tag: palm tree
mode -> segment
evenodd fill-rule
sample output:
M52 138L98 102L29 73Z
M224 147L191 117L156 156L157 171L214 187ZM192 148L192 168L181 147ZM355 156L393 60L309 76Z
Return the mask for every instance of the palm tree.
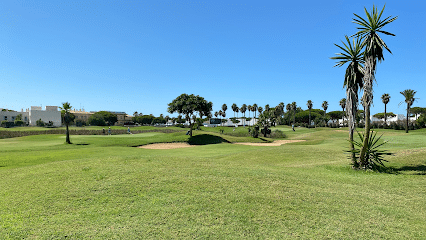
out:
M69 134L69 123L71 122L70 111L70 110L72 107L69 102L64 102L66 103L63 103L62 107L60 107L63 111L64 109L64 122L66 126L66 142L67 144L71 144Z
M238 106L236 107L237 117L238 119L238 114L239 110L240 110Z
M222 106L222 111L225 112L226 112L227 108L227 106L228 105L224 104Z
M270 107L268 103L267 105L266 103L264 111L269 111Z
M407 107L406 122L406 133L408 133L408 128L409 114L410 108L416 99L414 97L416 93L417 92L411 89L407 89L402 92L400 92L405 98L405 103L407 103Z
M295 117L297 105L296 102L292 102L291 104L291 108L293 111L293 126L295 123Z
M234 119L235 117L235 113L237 108L237 104L235 103L233 103L231 107L234 113Z
M339 102L340 107L341 106L343 113L343 117L342 121L344 121L344 116L346 104L346 98L342 98Z
M260 106L259 105L258 110L259 114L262 114L263 110L264 109Z
M289 116L289 126L290 124L290 119L292 107L291 103L289 103L286 105L286 109Z
M326 111L328 108L328 102L327 101L323 101L322 106L322 107L324 110L324 118L326 115Z
M249 113L249 119L250 117L250 112L252 111L252 107L253 106L249 105L248 104L247 109ZM250 125L250 120L249 122L249 127Z
M383 20L380 19L385 8L385 5L380 13L374 5L370 13L364 8L367 17L367 21L358 15L354 14L357 18L353 19L355 24L361 25L357 28L359 31L355 35L363 39L362 46L365 46L364 56L365 60L363 84L363 88L364 92L362 98L365 111L365 130L363 144L360 153L360 162L362 166L366 166L365 158L365 154L369 144L368 142L370 133L370 108L373 98L373 90L372 86L375 79L375 74L377 61L381 62L384 59L383 54L383 48L384 48L391 53L390 50L378 34L378 33L382 33L386 35L395 36L394 34L381 30L386 25L397 19L397 17L391 18L391 15Z
M313 102L310 100L308 100L306 106L307 104L307 106L309 110L309 123L308 125L310 128L311 124L311 110L313 106Z
M391 97L390 96L388 93L386 93L381 96L382 101L385 105L384 117L385 125L386 123L387 118L386 111L387 113L386 108L386 107L389 102Z
M244 128L245 126L245 113L247 109L247 105L245 104L243 104L240 109L241 112L244 116Z
M256 115L257 109L258 107L256 103L255 102L252 106L254 114L254 118L256 119Z

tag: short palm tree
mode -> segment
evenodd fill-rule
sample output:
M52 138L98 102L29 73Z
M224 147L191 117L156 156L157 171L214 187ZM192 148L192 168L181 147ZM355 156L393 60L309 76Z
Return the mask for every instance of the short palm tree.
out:
M223 104L222 107L222 111L225 112L226 112L226 111L228 108L226 104Z
M292 107L291 103L288 103L286 106L287 113L288 113L289 122L290 124L290 119Z
M408 133L408 129L409 115L410 108L416 99L414 97L416 93L417 92L411 89L407 89L401 92L400 92L405 98L405 103L407 103L407 107L406 122L406 133Z
M264 109L260 106L259 105L258 110L259 114L262 114L263 110Z
M70 111L72 107L69 102L64 102L66 103L63 103L62 107L60 107L63 111L64 109L64 122L66 126L66 142L67 144L71 144L70 140L69 131L69 125L71 122Z
M364 8L367 18L365 19L356 14L353 22L359 25L358 31L355 35L363 39L362 46L365 46L364 56L365 60L363 83L363 90L364 90L362 98L363 105L365 109L365 130L363 142L363 146L360 152L360 160L361 166L365 166L368 164L365 160L365 156L369 143L368 143L370 132L370 108L373 98L373 88L372 88L375 77L376 66L378 61L380 62L384 60L383 53L383 48L392 53L385 43L378 34L382 33L386 35L395 36L394 34L382 30L383 27L397 19L397 17L390 18L392 17L390 16L382 20L380 19L385 8L384 6L380 13L374 5L370 13Z
M382 101L385 105L384 117L385 125L386 123L387 117L386 113L387 113L386 107L389 102L391 97L390 96L388 93L386 93L381 96Z
M307 106L309 110L309 122L308 126L311 126L311 110L313 106L313 102L310 100L308 100L306 106L307 104Z

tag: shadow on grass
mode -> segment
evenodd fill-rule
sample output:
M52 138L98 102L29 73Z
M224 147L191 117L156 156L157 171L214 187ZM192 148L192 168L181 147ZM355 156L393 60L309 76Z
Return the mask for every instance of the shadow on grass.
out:
M227 143L231 143L225 139L222 138L222 137L206 134L201 134L199 135L193 136L189 138L188 143L191 145L201 145L216 144L225 142Z
M392 168L393 171L398 174L402 172L406 174L419 175L426 175L426 165L415 165L413 166L404 166L397 168Z

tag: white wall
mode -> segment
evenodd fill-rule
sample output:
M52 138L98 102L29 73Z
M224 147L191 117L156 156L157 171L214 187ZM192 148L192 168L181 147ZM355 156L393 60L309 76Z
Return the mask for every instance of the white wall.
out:
M31 107L31 109L29 112L29 125L34 126L36 125L36 121L40 119L44 122L47 123L52 120L54 126L59 127L61 126L61 115L60 111L58 111L56 106L46 106L46 110L41 110L41 108L39 107Z

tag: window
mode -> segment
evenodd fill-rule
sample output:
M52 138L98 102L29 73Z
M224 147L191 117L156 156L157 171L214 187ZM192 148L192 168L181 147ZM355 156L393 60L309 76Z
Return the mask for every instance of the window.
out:
M7 120L7 116L4 116L4 120Z
M12 115L12 121L16 120L15 119L14 115L13 117Z

